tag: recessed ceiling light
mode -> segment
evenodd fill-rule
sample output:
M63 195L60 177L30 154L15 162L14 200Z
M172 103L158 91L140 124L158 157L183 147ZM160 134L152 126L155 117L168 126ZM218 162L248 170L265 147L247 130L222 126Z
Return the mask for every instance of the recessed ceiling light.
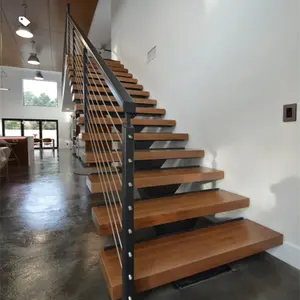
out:
M20 37L27 38L31 38L33 37L33 33L31 31L29 27L25 27L24 25L20 24L18 29L16 30L16 34L20 36Z
M44 80L44 78L41 72L39 71L37 71L36 74L37 75L33 78L36 80Z

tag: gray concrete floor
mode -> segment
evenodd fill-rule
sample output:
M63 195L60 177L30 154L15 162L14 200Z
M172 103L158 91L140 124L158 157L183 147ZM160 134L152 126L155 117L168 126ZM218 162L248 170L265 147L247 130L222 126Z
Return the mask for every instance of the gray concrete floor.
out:
M90 212L91 203L96 200L91 198L85 184L85 176L73 175L73 170L81 164L70 154L69 150L62 150L53 154L51 150L45 150L42 155L37 150L35 166L29 171L25 169L19 169L11 175L8 185L1 181L0 198L0 300L7 300L105 300L109 299L105 281L102 275L98 261L98 254L106 241L97 236L91 220ZM300 272L284 263L266 254L261 254L232 264L233 271L181 290L176 290L171 284L140 295L138 299L173 300L181 299L190 300L215 300L219 299L242 300L300 300Z

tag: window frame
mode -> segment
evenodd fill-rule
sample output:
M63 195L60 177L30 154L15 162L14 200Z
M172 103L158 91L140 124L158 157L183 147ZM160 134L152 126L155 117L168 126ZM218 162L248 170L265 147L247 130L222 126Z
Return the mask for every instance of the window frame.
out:
M35 121L39 122L39 126L40 136L41 140L43 138L42 129L42 123L43 121L50 122L55 122L56 124L56 134L57 140L56 144L54 148L57 149L59 148L59 121L56 119L34 119L26 118L22 119L18 118L2 118L2 136L6 137L5 132L5 121L20 121L21 123L21 136L24 137L24 133L25 131L23 121ZM40 144L40 148L34 148L37 149L50 149L47 147L43 148L42 144Z
M36 107L53 108L57 108L59 107L58 98L58 82L56 81L44 80L42 81L29 78L23 78L22 81L22 94L23 106L27 107ZM55 83L56 85L56 89L57 97L56 106L52 106L38 105L33 105L25 104L24 93L24 81L26 80L31 81L35 81L40 83L43 82L48 82Z

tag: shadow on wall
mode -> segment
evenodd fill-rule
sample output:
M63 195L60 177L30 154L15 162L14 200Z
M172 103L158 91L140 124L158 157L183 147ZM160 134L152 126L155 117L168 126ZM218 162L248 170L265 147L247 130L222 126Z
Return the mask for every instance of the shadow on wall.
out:
M257 209L251 211L251 197L250 200L250 209L246 209L244 216L270 228L283 234L284 234L284 239L295 246L300 248L300 181L298 177L290 177L270 186L270 193L274 195L274 201L269 201L263 210L262 205L259 212ZM230 217L232 218L240 216L243 210L236 210L229 213L224 212L217 215L217 217ZM267 199L261 199L262 202Z
M264 220L272 228L279 231L285 235L285 239L299 246L300 244L300 182L299 178L295 177L289 177L271 186L270 190L275 196L275 205L269 210L260 212L256 218L256 219L260 220ZM282 215L284 217L281 219L275 219L274 215L278 216ZM285 219L289 216L289 219ZM293 212L293 215L290 213Z

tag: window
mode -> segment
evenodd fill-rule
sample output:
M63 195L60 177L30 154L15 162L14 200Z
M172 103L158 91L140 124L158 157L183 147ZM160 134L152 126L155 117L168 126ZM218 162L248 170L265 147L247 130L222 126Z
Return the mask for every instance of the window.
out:
M49 149L58 148L59 141L58 122L57 120L33 119L2 119L2 128L3 136L25 136L34 138L34 149Z
M27 106L39 106L52 107L56 107L58 106L57 95L57 82L30 80L24 79L23 82L23 95L24 105Z

